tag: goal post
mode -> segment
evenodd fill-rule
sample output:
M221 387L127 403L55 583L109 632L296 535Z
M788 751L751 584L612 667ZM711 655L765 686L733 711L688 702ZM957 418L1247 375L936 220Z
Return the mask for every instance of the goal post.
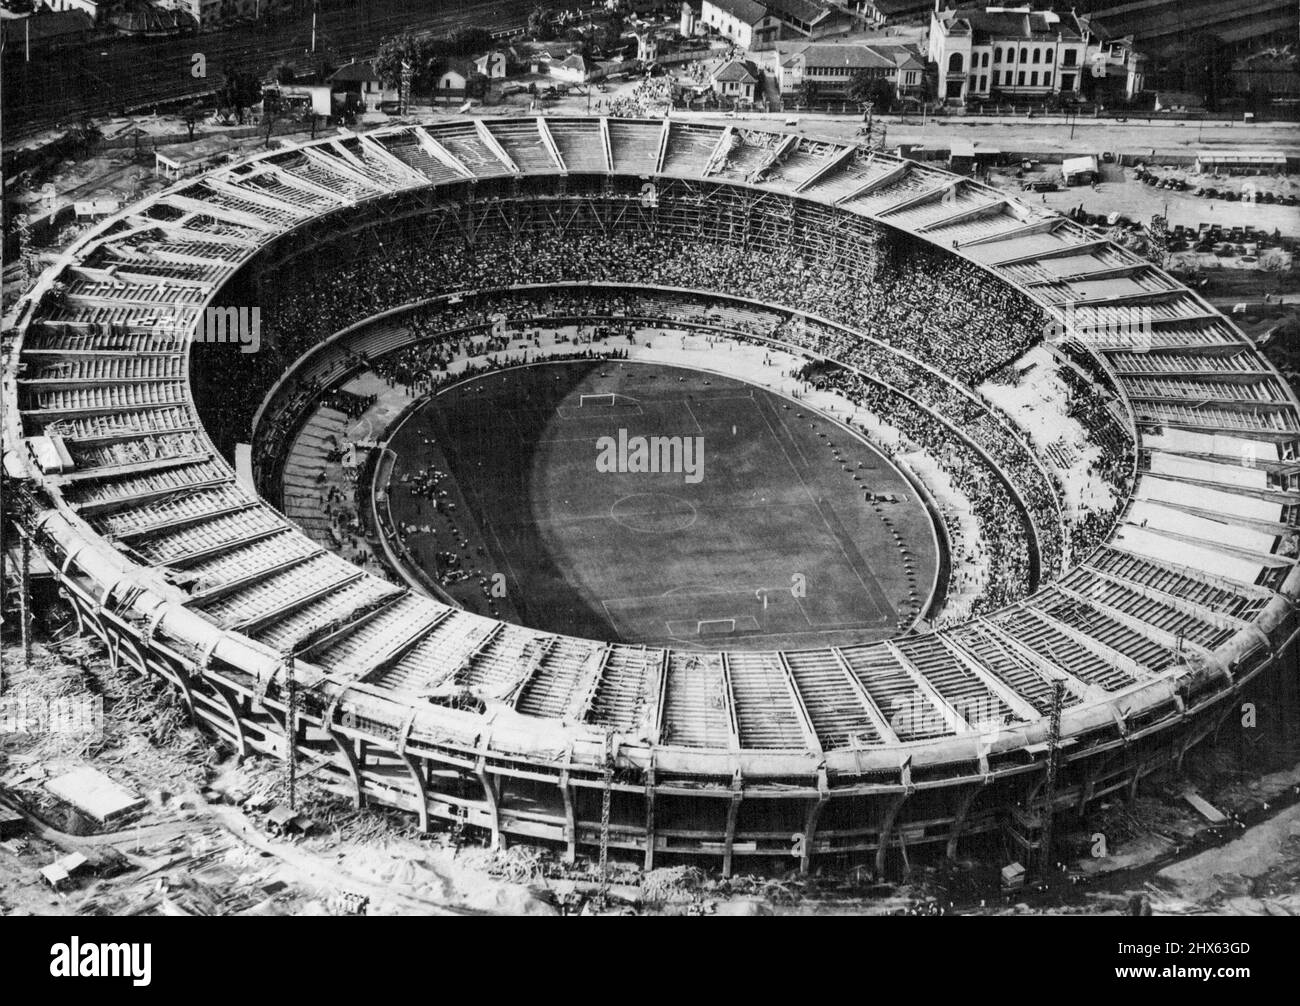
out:
M587 394L580 394L579 407L613 407L616 403L616 397L614 393L597 393Z

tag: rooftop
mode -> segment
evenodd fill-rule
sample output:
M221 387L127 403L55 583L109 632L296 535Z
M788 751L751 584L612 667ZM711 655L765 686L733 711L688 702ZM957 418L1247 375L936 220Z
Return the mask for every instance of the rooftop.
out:
M731 60L712 74L715 81L748 83L756 83L758 79L757 70L753 63L739 60Z
M982 39L1048 37L1080 38L1086 28L1073 13L1062 15L1049 11L1031 11L1027 8L981 7L966 7L941 11L936 16L946 34L972 35L977 43Z
M354 61L339 68L328 79L330 83L370 82L379 82L380 78L369 61L358 62Z
M710 5L734 17L742 23L755 24L767 16L768 12L764 5L753 0L706 0Z

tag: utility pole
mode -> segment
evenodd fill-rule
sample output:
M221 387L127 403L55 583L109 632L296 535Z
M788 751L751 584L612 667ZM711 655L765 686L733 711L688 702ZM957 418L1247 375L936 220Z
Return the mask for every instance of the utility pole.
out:
M1042 824L1040 832L1040 876L1045 877L1052 866L1050 862L1055 794L1059 762L1061 719L1064 696L1064 682L1059 679L1054 682L1049 728L1047 773L1042 804Z
M30 667L32 650L30 596L31 543L25 529L21 533L20 602L21 641L24 668Z

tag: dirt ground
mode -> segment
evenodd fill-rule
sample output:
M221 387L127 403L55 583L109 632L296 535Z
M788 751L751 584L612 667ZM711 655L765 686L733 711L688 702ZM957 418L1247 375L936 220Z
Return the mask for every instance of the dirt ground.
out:
M54 648L36 645L32 669L24 669L17 649L4 649L6 730L0 733L0 807L22 812L26 819L18 834L0 843L0 915L150 914L154 915L353 914L349 906L368 898L367 914L555 914L558 910L526 885L507 878L532 879L515 861L528 860L529 850L497 856L447 837L433 842L416 840L413 824L402 815L356 811L306 778L299 783L299 809L315 822L308 835L289 838L268 829L267 812L285 801L287 783L283 764L251 759L239 765L208 736L189 725L174 697L159 684L113 670L94 644L73 638ZM141 811L108 830L50 794L44 784L63 771L89 764L147 802ZM103 698L103 719L36 730L15 721L16 702L29 717L45 702L94 703ZM90 861L55 890L41 877L41 868L74 851Z
M283 763L257 758L238 763L212 738L189 725L178 702L164 686L111 668L97 644L65 635L49 646L38 644L30 671L12 646L4 648L5 702L89 702L89 729L14 730L11 715L0 733L0 809L20 810L25 819L17 834L0 842L0 914L13 915L546 915L594 913L598 877L588 859L566 868L554 851L520 845L503 852L487 849L485 836L447 830L420 837L410 816L378 808L359 811L315 783L308 771L299 778L297 811L311 821L306 834L281 835L268 822L268 813L287 801L287 779ZM644 872L627 863L612 863L606 914L718 915L1123 914L1138 897L1156 914L1300 914L1300 748L1270 742L1262 749L1222 746L1193 753L1182 776L1155 778L1136 802L1106 804L1066 832L1062 847L1088 846L1100 832L1111 840L1103 859L1085 851L1062 867L1045 890L1000 893L996 866L973 860L914 866L907 880L876 882L867 867L823 867L807 878L789 870L724 879L689 865ZM145 801L141 812L108 830L50 794L44 784L60 772L90 764ZM55 890L41 877L41 868L75 851L89 860ZM1179 795L1191 786L1230 817L1224 825L1210 826ZM1280 762L1286 767L1262 775L1246 767Z

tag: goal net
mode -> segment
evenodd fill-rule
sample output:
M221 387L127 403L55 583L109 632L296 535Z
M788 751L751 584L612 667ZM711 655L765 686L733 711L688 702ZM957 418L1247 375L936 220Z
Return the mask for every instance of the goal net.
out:
M580 394L579 406L584 408L589 407L611 407L615 405L616 397L614 393L594 393L592 394Z

